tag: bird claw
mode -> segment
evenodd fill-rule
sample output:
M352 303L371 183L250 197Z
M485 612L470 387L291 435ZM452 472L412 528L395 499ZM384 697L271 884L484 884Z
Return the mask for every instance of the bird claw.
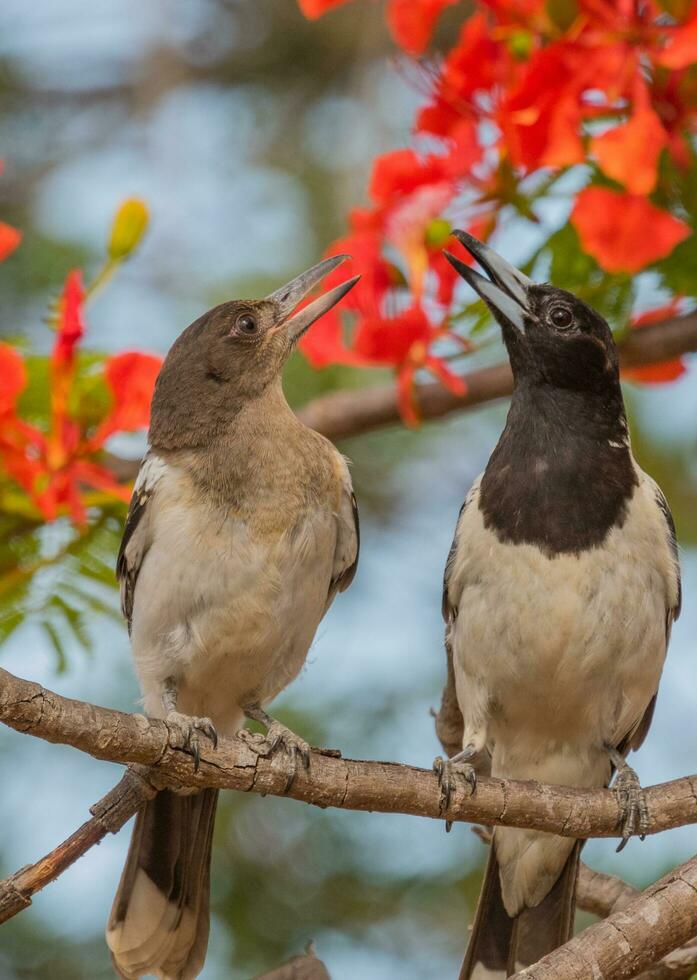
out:
M649 828L650 820L645 794L635 771L625 763L622 768L618 769L613 788L616 794L621 813L620 820L622 836L622 840L617 848L617 852L623 850L631 836L638 834L641 840L644 840Z
M167 725L176 730L178 735L178 741L184 750L193 756L194 762L194 771L198 772L200 765L200 739L198 735L202 734L209 738L215 750L218 744L218 737L217 732L210 718L190 716L173 710L168 712L165 718Z
M455 759L444 760L440 755L433 760L433 771L437 774L440 791L440 814L445 813L449 809L456 783L455 776L461 776L470 787L470 796L474 793L476 786L476 773L474 767L468 762ZM446 832L449 832L452 826L452 821L447 820L446 825Z
M260 756L271 757L280 752L284 754L289 764L289 770L284 790L286 794L291 789L297 774L300 762L305 771L309 771L311 760L311 747L306 741L279 722L272 720L267 727L267 734L262 742L258 742L259 736L245 729L239 732L240 736L251 745Z

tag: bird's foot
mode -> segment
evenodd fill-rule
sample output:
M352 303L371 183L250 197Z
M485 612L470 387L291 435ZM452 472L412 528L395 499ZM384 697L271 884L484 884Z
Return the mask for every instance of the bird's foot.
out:
M306 741L260 709L247 709L246 713L249 718L258 721L266 727L267 731L265 739L261 746L256 745L255 749L261 756L272 757L282 752L288 764L288 772L285 792L290 791L298 771L298 762L307 772L310 767L312 749ZM246 741L245 730L242 730L241 735Z
M637 773L620 757L611 759L618 769L614 782L613 788L617 796L621 814L620 821L622 840L616 849L619 853L628 843L629 838L637 833L642 841L648 832L650 821L645 793L641 786Z
M218 739L217 732L210 718L192 716L180 713L175 710L170 710L165 717L165 721L168 726L176 731L178 747L182 748L193 756L195 772L199 770L200 762L200 734L205 735L213 743L213 748L217 748Z
M440 756L436 757L433 764L433 771L437 774L440 791L440 810L442 814L448 810L456 784L457 777L461 777L470 787L470 796L474 793L476 786L476 772L474 768L466 759L472 755L467 751L463 751L447 761ZM449 832L452 826L452 821L446 821L446 831Z

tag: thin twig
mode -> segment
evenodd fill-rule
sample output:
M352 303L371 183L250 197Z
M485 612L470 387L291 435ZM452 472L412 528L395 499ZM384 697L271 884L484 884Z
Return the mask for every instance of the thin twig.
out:
M53 881L94 845L99 843L107 833L116 833L147 800L155 795L156 789L142 773L130 768L114 788L89 810L94 815L67 839L35 863L24 867L0 883L0 925L30 905L32 896Z

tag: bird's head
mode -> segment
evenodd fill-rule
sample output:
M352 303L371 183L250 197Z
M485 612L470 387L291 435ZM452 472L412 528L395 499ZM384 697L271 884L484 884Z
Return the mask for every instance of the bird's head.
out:
M617 383L619 369L616 347L608 324L595 310L568 291L546 284L537 284L505 260L487 245L465 232L457 230L454 234L477 261L488 276L483 276L450 253L444 253L461 277L466 280L486 303L500 325L516 380L537 381L558 387L579 390L601 390L609 383Z
M237 300L224 303L205 313L183 331L170 349L158 378L153 399L150 435L152 444L171 449L204 444L212 434L224 427L243 405L262 395L281 375L284 364L296 343L315 321L337 304L355 284L359 277L352 278L327 291L299 310L298 305L326 276L349 256L341 255L324 260L260 300Z

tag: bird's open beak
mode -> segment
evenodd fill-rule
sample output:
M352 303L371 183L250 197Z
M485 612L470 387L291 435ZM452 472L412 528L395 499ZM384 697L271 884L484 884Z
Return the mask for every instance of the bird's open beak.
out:
M296 342L314 322L336 305L358 281L361 276L356 276L324 293L293 315L297 307L304 297L332 271L350 256L340 255L322 261L269 295L266 300L274 303L279 311L280 323L275 329L285 329L292 344Z
M485 278L449 252L444 252L446 258L464 280L468 282L487 304L500 323L502 317L524 334L526 318L531 317L527 296L527 289L535 283L505 260L488 246L464 231L454 229L453 234L467 249L489 276Z

